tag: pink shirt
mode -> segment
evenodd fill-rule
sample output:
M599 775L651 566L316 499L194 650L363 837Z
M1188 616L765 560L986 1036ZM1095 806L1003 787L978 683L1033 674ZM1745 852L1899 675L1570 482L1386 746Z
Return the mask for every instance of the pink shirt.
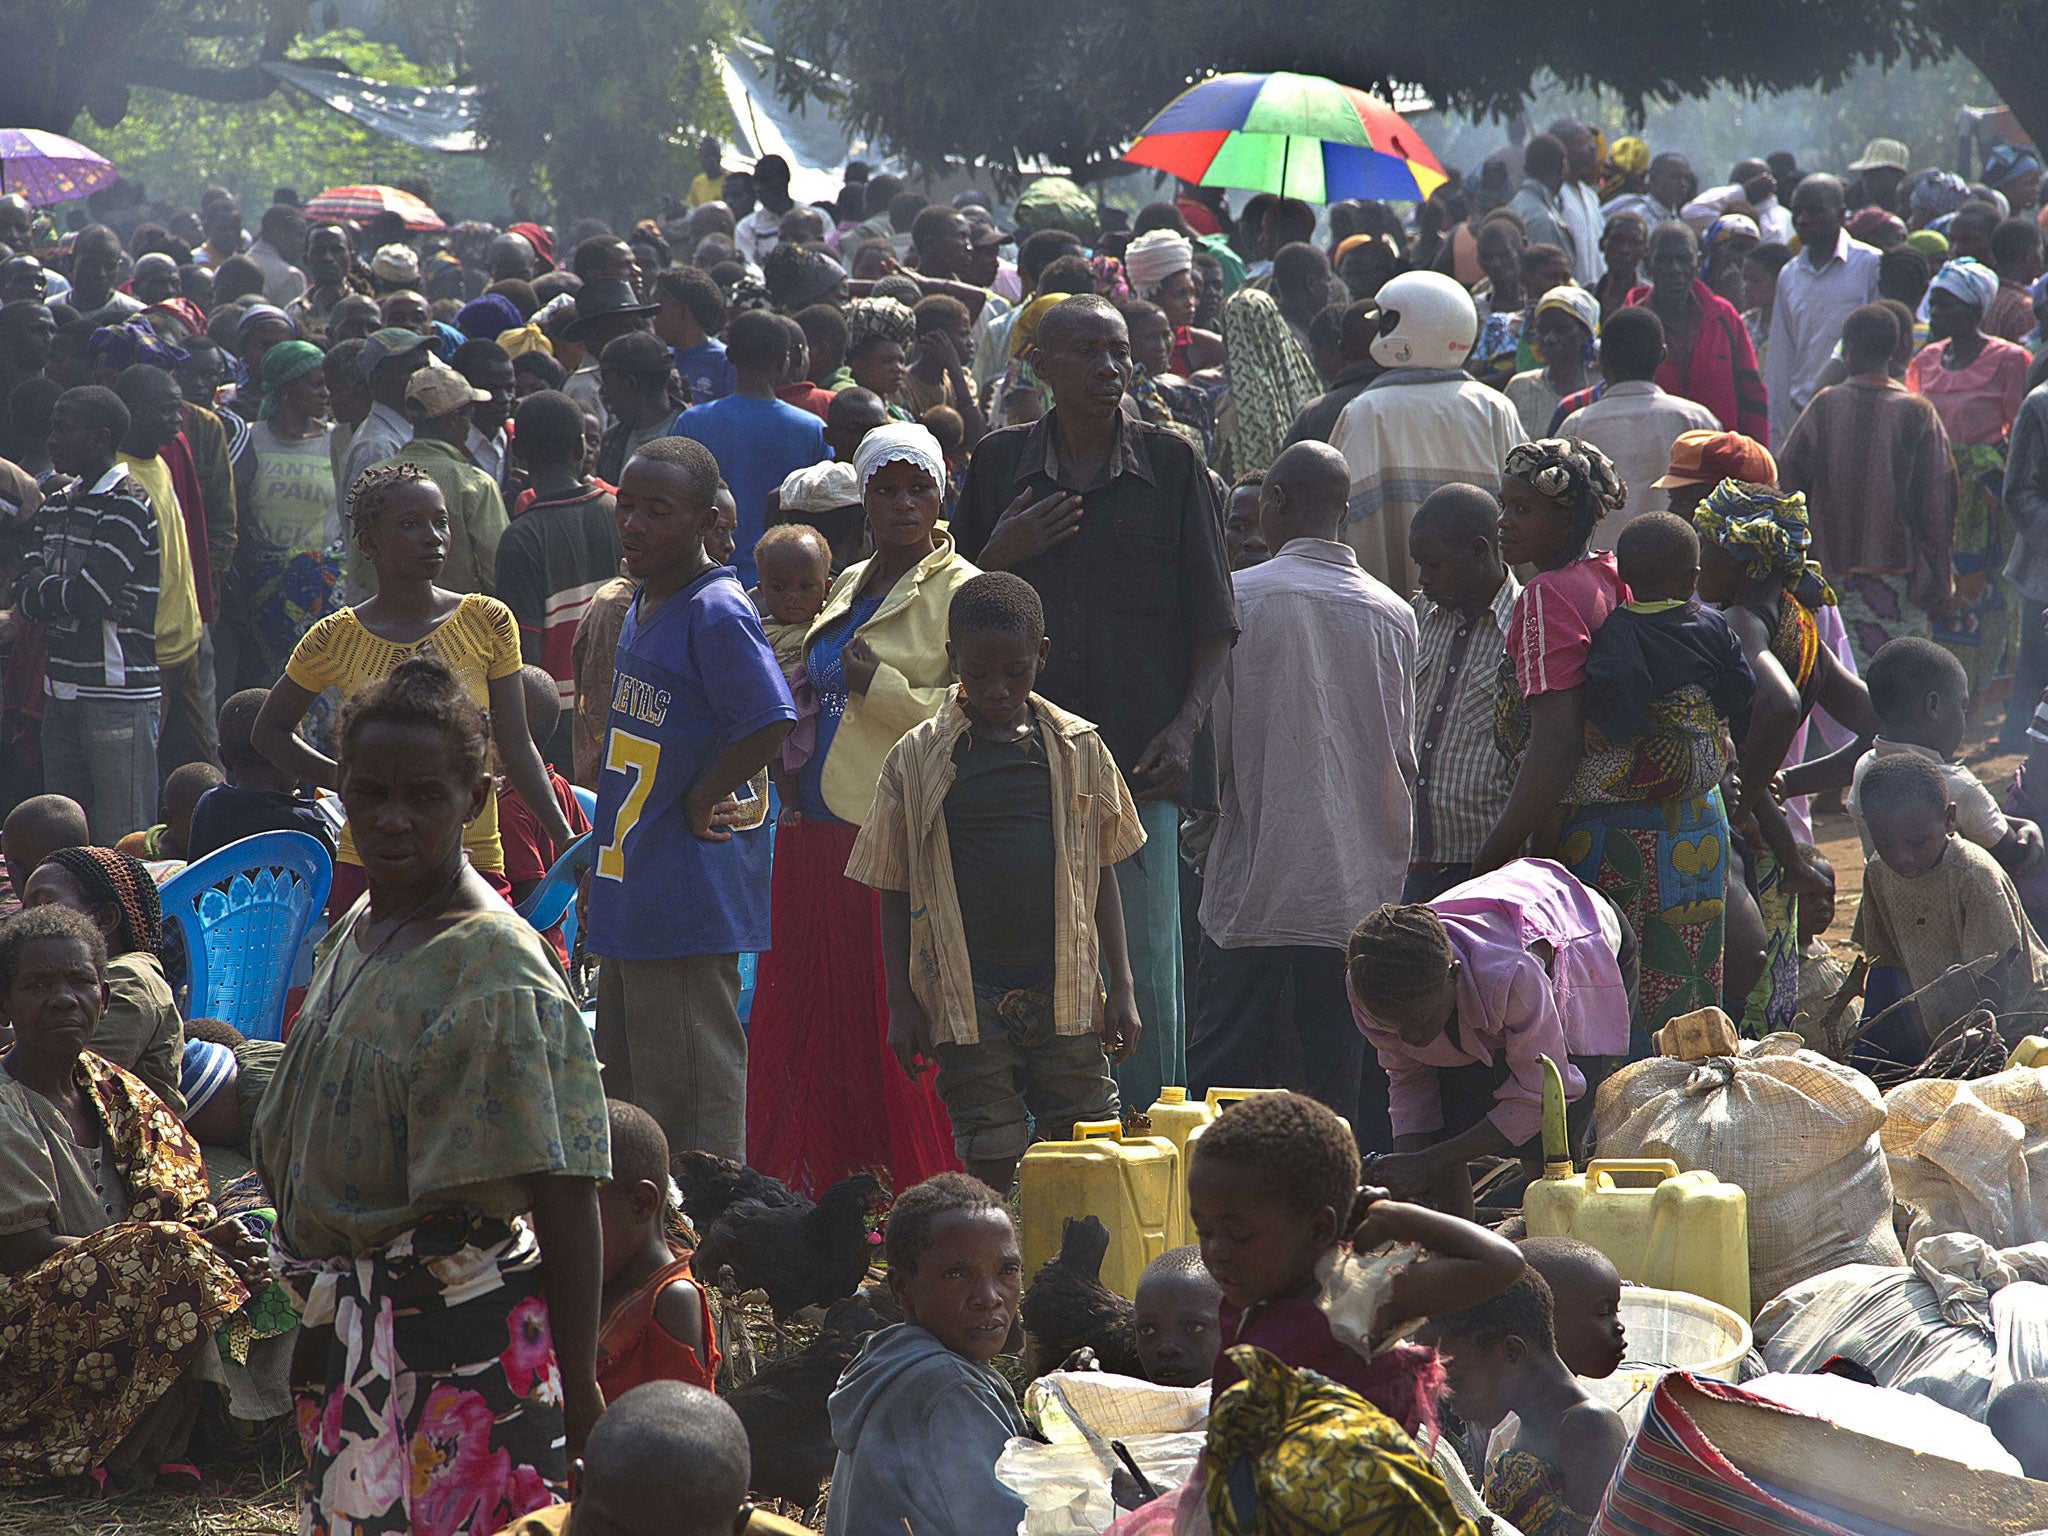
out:
M1559 1066L1568 1102L1585 1094L1585 1078L1570 1058L1625 1055L1631 1034L1628 1002L1613 943L1602 928L1600 898L1552 860L1521 859L1453 888L1432 902L1460 964L1456 985L1457 1039L1447 1032L1423 1047L1411 1046L1373 1021L1351 995L1352 1016L1388 1074L1392 1128L1396 1137L1445 1129L1437 1069L1489 1064L1504 1052L1509 1075L1496 1092L1496 1104L1488 1117L1512 1146L1520 1146L1538 1135L1541 1123L1542 1075L1539 1057L1547 1055ZM1528 946L1541 941L1552 948L1549 968Z
M2032 358L2024 346L1990 337L1980 355L1965 369L1948 369L1941 364L1945 342L1934 342L1919 351L1909 363L1905 380L1908 389L1923 396L1935 407L1952 443L1964 446L1995 446L2004 442L2019 408Z
M1630 599L1628 588L1620 579L1612 552L1599 551L1554 571L1539 573L1525 586L1511 616L1507 644L1524 697L1569 689L1583 684L1592 635L1614 609Z

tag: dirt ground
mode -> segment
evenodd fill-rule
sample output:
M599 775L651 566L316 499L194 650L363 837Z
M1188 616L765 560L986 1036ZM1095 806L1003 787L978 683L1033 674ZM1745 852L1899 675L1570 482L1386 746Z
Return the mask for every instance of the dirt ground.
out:
M1839 951L1846 951L1861 897L1864 855L1853 823L1837 801L1834 810L1815 805L1813 819L1816 845L1835 868L1837 887L1835 920L1825 937ZM1998 750L1995 743L2004 708L2002 704L1989 711L1989 721L1973 722L1960 756L1996 798L2002 799L2023 756Z
M295 1454L261 1466L208 1470L208 1489L195 1499L143 1493L90 1502L42 1491L0 1491L0 1536L282 1536L296 1530L295 1481L298 1461ZM1815 842L1837 871L1837 908L1827 939L1846 954L1861 895L1863 858L1854 826L1844 810L1820 805L1814 812ZM1996 797L2004 795L2020 758L1994 748L2002 705L1990 711L1989 722L1973 725L1961 756ZM747 1329L769 1353L782 1346L771 1337L764 1318L748 1316ZM822 1507L814 1511L782 1511L820 1528Z

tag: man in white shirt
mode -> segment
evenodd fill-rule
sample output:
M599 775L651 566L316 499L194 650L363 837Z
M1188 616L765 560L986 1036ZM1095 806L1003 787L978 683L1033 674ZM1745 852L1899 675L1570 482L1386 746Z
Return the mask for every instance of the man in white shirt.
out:
M1817 174L1803 178L1793 198L1792 219L1802 244L1801 252L1779 272L1764 367L1764 381L1769 396L1772 442L1784 442L1798 416L1820 386L1820 377L1840 340L1843 323L1854 310L1878 300L1879 251L1850 237L1844 228L1845 196L1841 181L1831 175Z
M780 241L781 221L794 205L790 192L791 170L782 156L770 154L761 157L752 170L752 185L759 205L737 222L733 240L741 255L756 265L762 264Z
M1596 140L1590 129L1567 117L1551 124L1547 132L1565 147L1568 173L1558 193L1563 222L1571 235L1575 281L1590 292L1596 290L1606 266L1599 246L1605 225L1598 189L1599 158Z
M405 390L411 374L428 362L427 338L411 330L384 327L366 339L358 363L372 400L370 411L357 430L342 463L337 486L338 504L346 511L349 488L364 469L393 456L413 437L413 423L405 412ZM353 539L349 546L351 555L360 562Z
M1700 235L1736 202L1744 202L1754 209L1761 239L1766 243L1790 244L1793 233L1792 216L1776 198L1776 182L1764 161L1752 158L1737 163L1731 170L1729 184L1707 189L1684 205L1681 216Z
M1668 509L1668 491L1653 486L1668 466L1672 444L1685 431L1719 431L1720 424L1711 409L1665 391L1653 379L1666 354L1662 322L1649 307L1631 306L1618 311L1602 326L1601 370L1607 386L1599 398L1565 417L1558 435L1581 438L1602 449L1612 459L1628 493L1622 514L1607 517L1595 525L1591 543L1594 549L1613 549L1621 531L1638 513Z
M245 254L262 270L265 282L263 296L266 302L279 306L291 303L305 293L307 282L304 273L295 263L302 260L306 241L306 225L298 209L288 204L273 204L264 211L259 223L259 238L251 244Z
M1370 349L1374 360L1387 369L1348 403L1332 428L1331 443L1347 459L1351 480L1345 537L1365 570L1402 595L1414 590L1407 539L1414 511L1431 492L1447 482L1470 483L1498 493L1506 451L1526 439L1517 411L1505 395L1474 380L1462 370L1478 331L1472 296L1455 280L1434 272L1410 272L1388 281L1377 296L1385 329Z
M1197 1010L1187 1043L1190 1091L1255 1081L1274 1055L1267 1025L1292 980L1291 1018L1312 1095L1352 1121L1362 1145L1387 1145L1385 1086L1362 1089L1378 1070L1352 1021L1344 980L1348 933L1359 916L1401 896L1409 844L1416 622L1411 607L1365 571L1337 534L1348 496L1349 471L1343 457L1325 443L1304 442L1285 449L1268 470L1259 497L1260 528L1274 555L1233 578L1240 630L1210 710L1218 762L1220 815L1205 871Z
M1632 211L1640 214L1654 231L1656 224L1680 217L1679 210L1694 194L1697 185L1687 157L1674 151L1657 154L1648 167L1645 192L1625 194L1603 205L1603 215L1608 218L1621 211Z

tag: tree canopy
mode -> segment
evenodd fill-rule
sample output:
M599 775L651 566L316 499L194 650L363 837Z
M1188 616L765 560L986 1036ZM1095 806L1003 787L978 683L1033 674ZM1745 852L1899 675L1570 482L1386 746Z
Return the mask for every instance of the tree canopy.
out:
M1151 115L1190 81L1208 71L1297 69L1368 88L1403 82L1421 86L1443 105L1468 111L1512 111L1541 72L1574 87L1606 87L1629 102L1836 84L1859 63L1935 58L1957 50L1976 63L2038 140L2048 144L2048 81L2032 65L2038 50L2023 0L1742 0L1643 7L1610 0L1565 0L1559 5L1508 7L1482 0L1212 0L1104 5L1098 0L1038 0L1031 6L976 6L968 22L957 0L898 0L887 6L832 0L774 0L785 54L845 79L844 109L857 127L923 166L961 157L1017 166L1037 158L1086 171L1110 161ZM791 95L821 90L817 75L790 64L780 82Z
M261 62L287 59L415 84L471 83L479 87L489 162L501 175L538 182L571 214L643 212L649 187L680 190L694 173L695 137L730 124L713 70L716 52L738 25L732 0L415 0L385 19L404 30L404 50L351 33L311 34L329 9L313 0L0 0L0 123L78 133L123 167L167 186L219 180L236 186L271 173L293 183L427 174L438 182L463 179L464 157L434 156L378 136L279 87Z

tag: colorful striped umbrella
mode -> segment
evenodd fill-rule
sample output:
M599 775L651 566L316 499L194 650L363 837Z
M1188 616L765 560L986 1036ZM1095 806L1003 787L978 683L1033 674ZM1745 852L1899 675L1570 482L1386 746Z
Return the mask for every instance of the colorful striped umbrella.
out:
M407 230L414 232L437 232L445 229L445 222L432 208L413 194L385 185L356 185L329 189L308 203L303 210L309 220L342 220L365 225L385 213L396 213L405 218Z
M1358 198L1422 201L1448 178L1418 133L1385 102L1365 92L1319 77L1280 72L1268 74L1235 73L1216 76L1191 86L1150 121L1122 159L1169 173L1193 184L1268 192L1319 204Z
M117 175L108 160L68 138L45 131L29 129L0 129L0 195L19 194L36 207L82 198L113 183Z

